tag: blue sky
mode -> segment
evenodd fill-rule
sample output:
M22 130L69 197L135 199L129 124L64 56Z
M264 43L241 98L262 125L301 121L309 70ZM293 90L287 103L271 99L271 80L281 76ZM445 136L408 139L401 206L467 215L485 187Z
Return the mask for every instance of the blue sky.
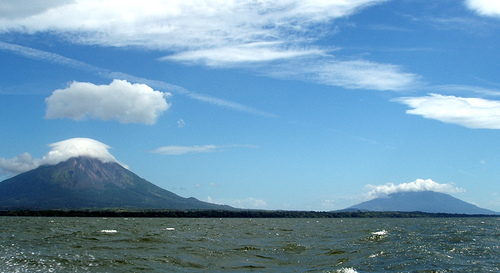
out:
M391 1L362 0L352 1L129 1L0 1L0 115L2 122L0 137L0 180L43 164L50 164L74 150L103 154L127 166L135 173L153 183L182 196L245 208L319 210L341 209L377 196L397 191L436 190L489 209L500 211L500 148L498 144L500 124L500 66L500 3L485 0L443 1L432 2L419 0Z

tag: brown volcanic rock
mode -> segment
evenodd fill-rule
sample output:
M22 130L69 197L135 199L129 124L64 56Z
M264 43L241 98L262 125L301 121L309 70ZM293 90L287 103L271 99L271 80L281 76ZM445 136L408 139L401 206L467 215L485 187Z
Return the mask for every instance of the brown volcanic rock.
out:
M86 157L76 157L55 165L45 165L3 181L0 185L0 209L4 210L25 209L97 209L101 208L156 209L234 209L228 206L217 205L200 201L194 198L184 198L161 188L141 178L117 163L113 162L104 163L97 159Z

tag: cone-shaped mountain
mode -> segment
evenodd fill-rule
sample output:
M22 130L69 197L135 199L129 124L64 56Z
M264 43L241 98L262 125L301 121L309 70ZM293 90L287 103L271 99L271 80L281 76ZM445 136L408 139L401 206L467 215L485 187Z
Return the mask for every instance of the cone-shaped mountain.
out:
M161 188L143 179L115 162L104 163L98 159L87 157L75 157L55 165L45 165L3 181L0 185L0 209L6 210L19 209L82 209L105 208L131 208L154 209L232 209L231 207L212 204L200 201L194 198L184 198Z
M347 210L356 210L354 209L372 211L418 211L432 213L474 214L500 214L490 210L484 209L458 199L447 194L430 191L424 191L422 192L402 192L389 194L388 196L374 199L352 206Z

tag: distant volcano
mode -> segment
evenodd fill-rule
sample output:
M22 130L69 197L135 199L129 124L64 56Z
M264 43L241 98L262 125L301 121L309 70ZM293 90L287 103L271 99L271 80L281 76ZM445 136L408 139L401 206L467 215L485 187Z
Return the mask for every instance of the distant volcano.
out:
M194 198L184 198L161 188L141 178L117 163L113 162L103 163L101 160L89 157L79 156L54 165L44 165L11 178L0 182L0 210L27 209L101 209L105 208L152 209L234 209L228 206L217 205L200 201Z
M472 204L462 201L447 194L430 191L422 191L420 192L402 192L389 194L387 197L378 198L358 204L347 209L350 210L385 211L402 211L406 212L411 211L418 211L432 213L474 214L486 214L491 215L500 213L478 207Z

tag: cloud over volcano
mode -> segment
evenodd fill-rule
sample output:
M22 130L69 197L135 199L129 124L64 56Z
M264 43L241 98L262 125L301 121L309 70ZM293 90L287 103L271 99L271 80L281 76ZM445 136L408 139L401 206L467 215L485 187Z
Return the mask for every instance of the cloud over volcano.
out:
M367 185L366 187L369 191L367 196L371 199L388 195L393 193L406 192L412 192L431 191L443 193L452 193L465 192L465 189L455 187L453 184L441 184L436 182L431 179L416 179L415 181L407 183L402 183L396 185L392 183L388 183L383 185Z
M120 164L125 167L125 165L117 161L115 157L108 151L111 147L94 139L86 138L73 138L65 140L47 145L52 148L49 152L40 159L34 158L28 153L24 153L10 159L0 158L0 171L7 173L16 174L28 171L36 168L42 165L54 165L67 160L73 157L77 157L82 156L95 158L100 160L103 162L115 162Z

